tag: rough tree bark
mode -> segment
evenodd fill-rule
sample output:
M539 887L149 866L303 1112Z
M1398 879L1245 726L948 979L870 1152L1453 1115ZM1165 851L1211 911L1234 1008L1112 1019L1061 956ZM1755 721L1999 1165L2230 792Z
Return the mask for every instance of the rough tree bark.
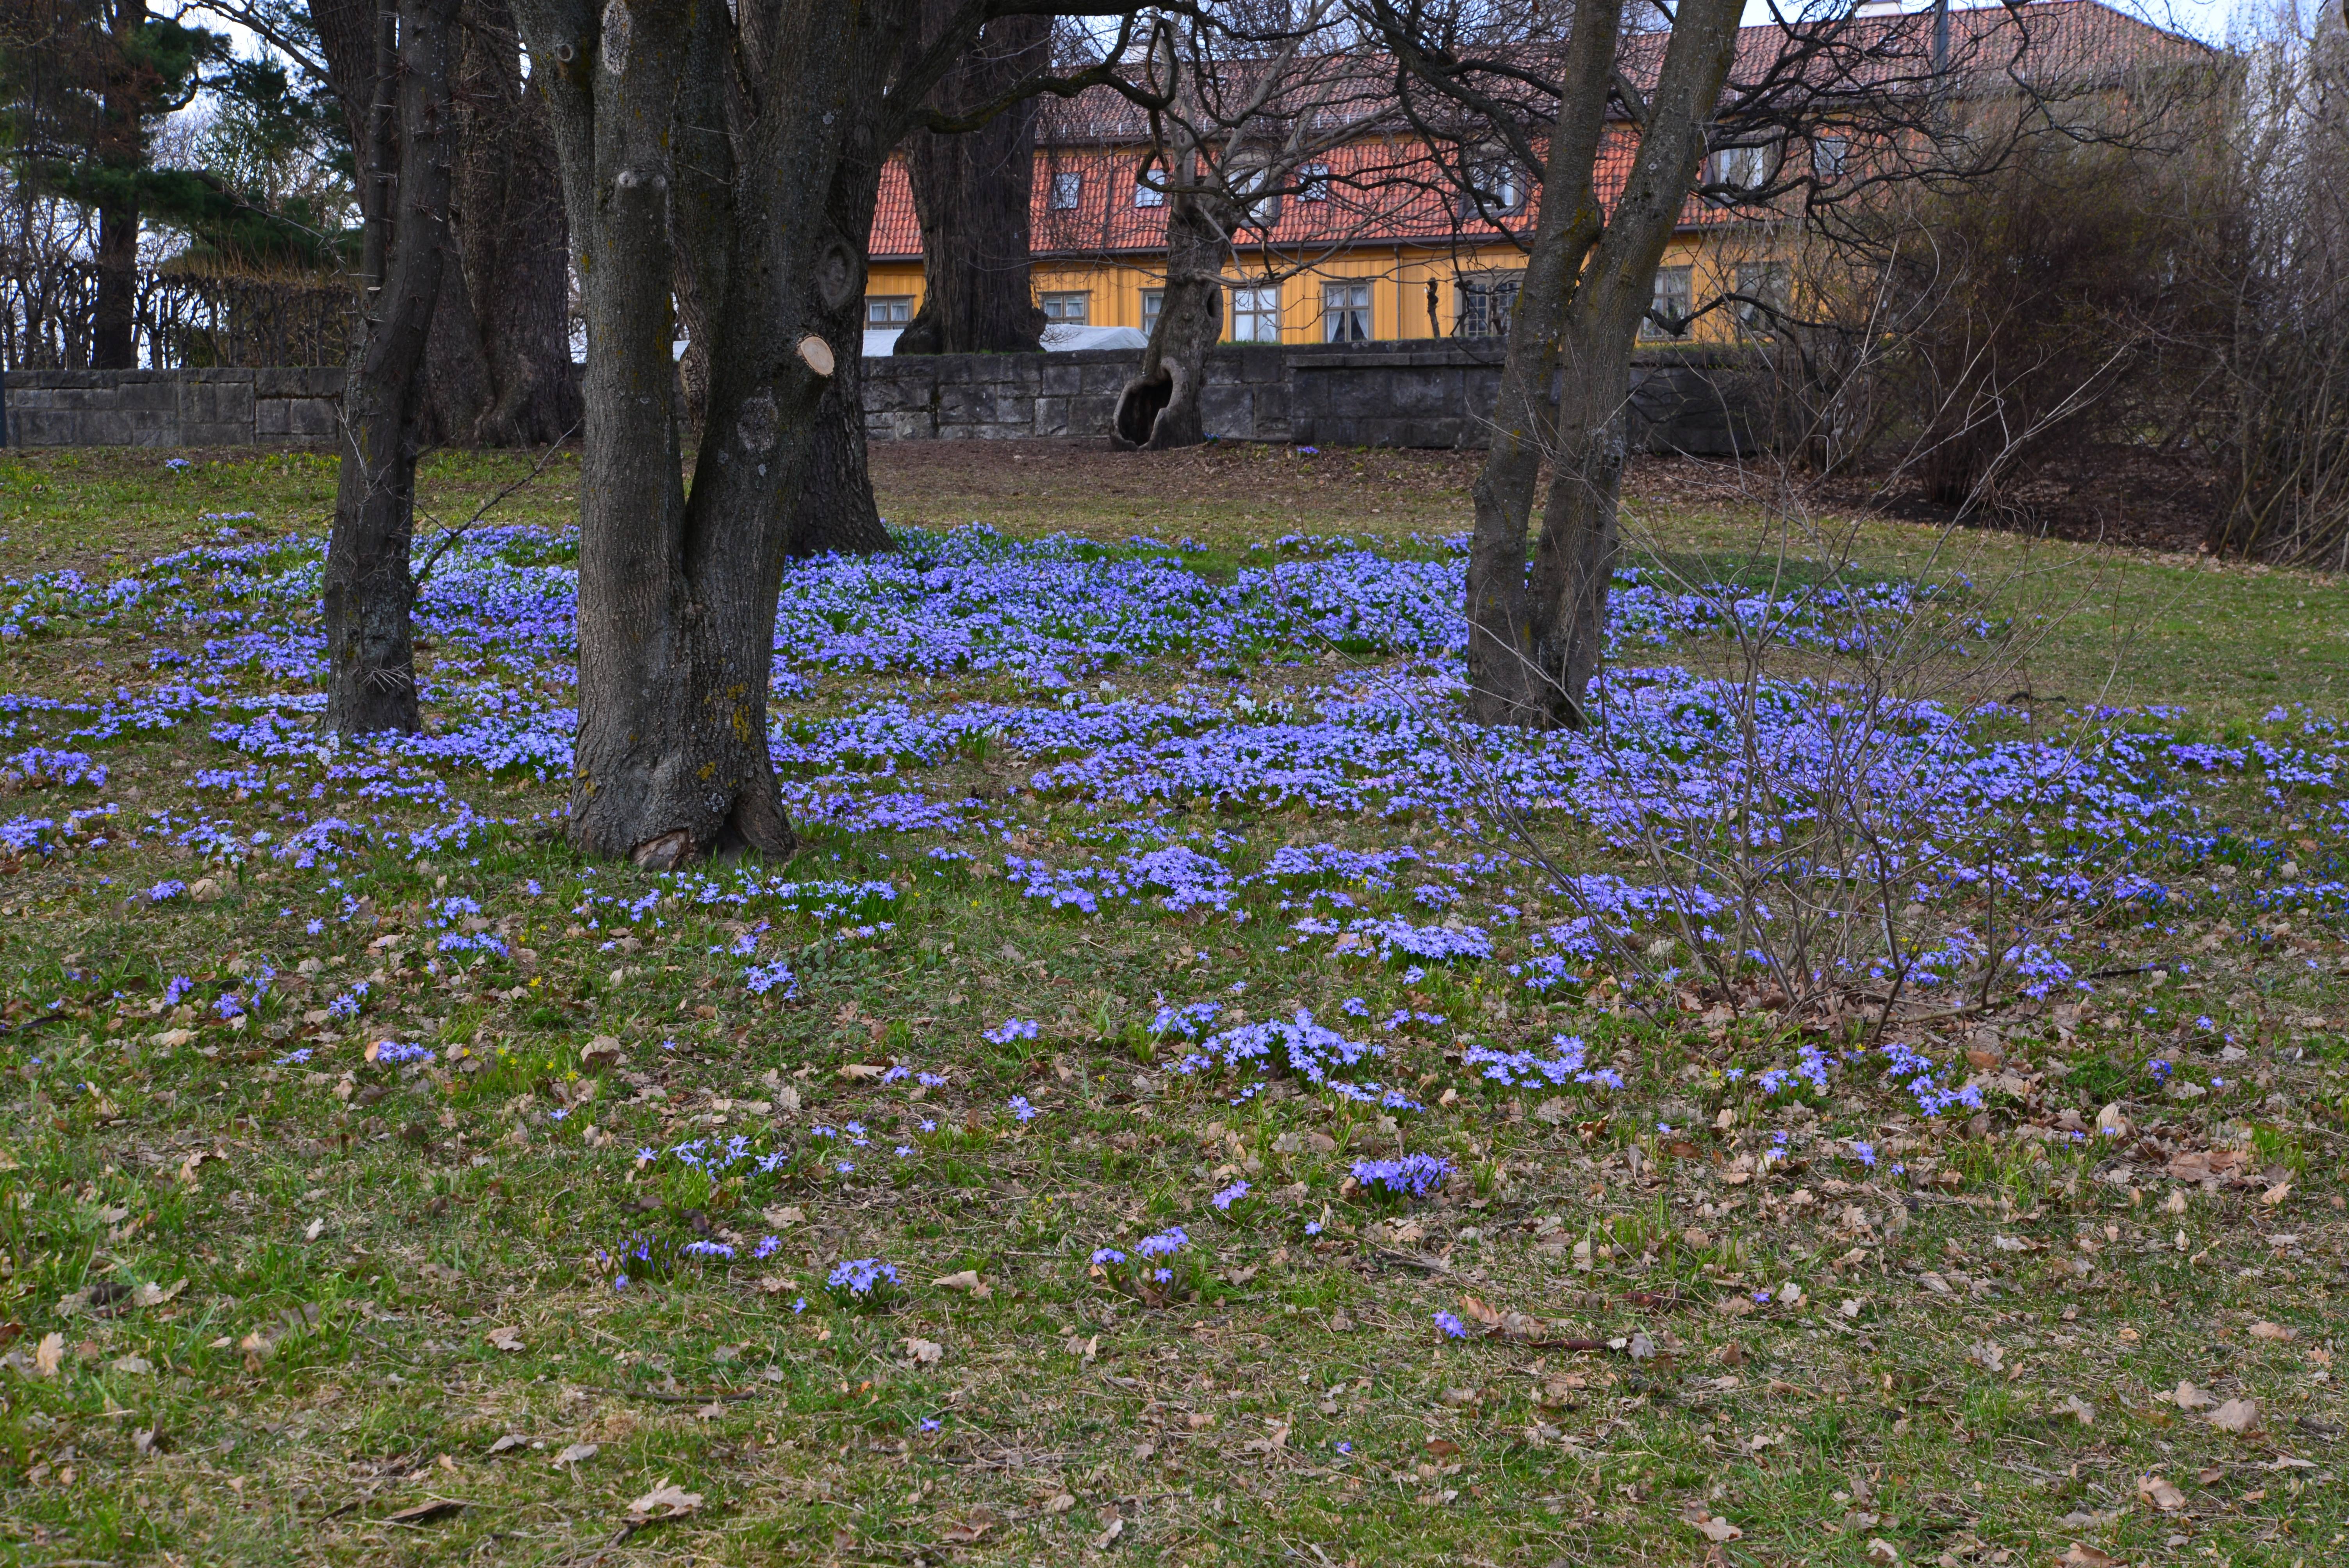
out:
M98 277L92 325L90 366L98 370L135 368L134 329L140 213L135 200L118 200L101 206L96 257ZM100 161L124 170L137 170L146 162L142 120L148 83L138 61L139 36L149 20L146 0L115 0L106 15L116 46L102 96L96 151Z
M1651 281L1705 151L1705 126L1723 91L1734 46L1740 0L1685 0L1676 13L1658 83L1647 102L1631 172L1611 211L1601 211L1593 180L1606 127L1625 4L1617 0L1578 9L1568 42L1563 94L1550 138L1538 219L1509 334L1487 459L1475 486L1475 516L1466 591L1472 712L1480 723L1578 727L1587 689L1600 663L1628 435L1630 366L1640 322L1651 306ZM1554 463L1540 533L1528 565L1526 536L1543 457Z
M552 443L577 428L582 397L571 371L567 227L545 101L523 80L520 44L507 0L466 0L455 88L459 150L450 216L460 265L446 275L429 345L424 439L429 443L503 447Z
M778 795L766 732L774 617L792 515L783 483L804 459L838 356L842 318L853 323L864 284L863 253L888 144L884 118L896 42L916 16L916 0L841 5L820 0L745 4L740 26L725 8L674 0L610 0L600 14L584 0L522 0L516 8L550 105L589 330L579 607L581 726L574 751L571 836L577 848L662 870L734 845L787 856L796 844ZM680 264L690 268L708 315L709 401L689 500L681 483L671 295ZM748 96L730 115L729 90Z
M383 232L368 236L367 254L384 256L382 273L369 280L368 320L364 346L346 386L339 486L325 573L324 614L328 667L328 723L344 736L419 727L410 621L413 590L409 564L422 363L448 253L448 211L453 160L450 61L452 25L459 0L398 0L395 66L383 76L393 84L399 153L396 184L398 203L378 202L367 222Z
M766 723L777 598L796 517L791 490L818 438L820 408L860 340L865 253L885 153L921 116L932 85L994 15L1059 8L1046 0L963 0L936 36L908 49L921 0L741 0L733 7L661 0L516 0L516 11L550 106L589 332L578 603L580 733L575 739L570 832L574 847L661 870L737 846L785 856L795 847L773 773ZM682 485L671 304L679 265L688 266L706 314L710 382L689 495Z
M1188 150L1173 160L1167 201L1167 253L1161 308L1137 371L1121 392L1112 427L1122 443L1147 449L1167 449L1198 444L1206 439L1199 399L1206 356L1219 336L1223 262L1228 248L1225 228L1215 221L1213 195L1198 189L1199 159Z
M1031 289L1030 252L1037 103L1025 98L974 131L954 135L916 129L904 150L925 256L925 299L894 346L897 355L1038 351L1045 321ZM1020 80L1049 64L1050 22L1042 16L1018 16L995 21L938 85L932 100L944 113L959 116L979 111ZM955 0L925 0L926 32L936 34Z

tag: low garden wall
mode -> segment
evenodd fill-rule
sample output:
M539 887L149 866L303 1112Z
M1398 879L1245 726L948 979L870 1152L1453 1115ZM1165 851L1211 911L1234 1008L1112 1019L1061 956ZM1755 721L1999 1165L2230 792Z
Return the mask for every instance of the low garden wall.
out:
M1206 430L1219 439L1332 447L1482 449L1500 377L1499 342L1427 342L1331 346L1226 346L1209 353L1202 404ZM26 446L325 445L334 438L344 372L340 367L11 372L6 378L9 442ZM1108 438L1119 392L1139 364L1139 349L869 358L862 364L866 428L872 440ZM1736 359L1720 353L1659 351L1635 360L1630 389L1635 449L1725 456L1748 445Z

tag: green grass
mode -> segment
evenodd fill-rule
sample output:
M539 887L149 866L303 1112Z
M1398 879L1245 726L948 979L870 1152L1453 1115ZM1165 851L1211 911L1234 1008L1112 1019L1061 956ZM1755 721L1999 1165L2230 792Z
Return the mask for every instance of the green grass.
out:
M528 830L417 862L366 849L323 880L259 857L204 863L153 847L62 856L0 865L0 1561L81 1563L1700 1563L1716 1555L1692 1515L1727 1520L1719 1562L1863 1563L1880 1539L1908 1563L2045 1563L2078 1543L2124 1562L2309 1565L2342 1557L2343 1140L2349 1095L2339 932L2316 923L2249 942L2249 896L2140 943L2191 977L2112 981L2084 1016L2009 1009L1995 1049L2036 1081L1980 1125L1928 1121L1866 1079L1837 1099L1758 1096L1751 1075L1796 1047L1771 1015L1641 1021L1596 1002L1532 1004L1495 972L1403 975L1367 959L1280 951L1283 922L1044 913L992 873L905 874L924 841L814 832L791 875L896 880L885 945L771 912L804 992L789 1005L747 998L722 922L681 903L651 945L607 951L574 913L588 868ZM1404 1134L1464 1173L1428 1200L1372 1202L1342 1191L1350 1161L1399 1147L1374 1110L1304 1094L1233 1105L1148 1033L1153 995L1214 995L1241 978L1249 1016L1362 996L1374 1019L1408 1006L1453 1022L1391 1037L1391 1070L1433 1109ZM150 454L37 454L0 465L11 573L175 548L198 511L258 511L267 529L318 526L334 478L316 459L259 457L165 477ZM2144 634L2124 656L2129 691L2222 727L2274 700L2329 701L2287 668L2269 696L2242 690L2332 585L2305 576L2097 557ZM1432 480L1408 493L1408 527L1344 516L1384 481L1283 490L1226 454L1230 472L1152 533L1194 532L1233 559L1271 516L1321 531L1410 532L1448 505ZM1576 1032L1625 1072L1621 1094L1512 1095L1461 1068L1455 1036L1533 1041ZM194 727L104 748L125 804L264 826L268 803L197 795L184 775L224 756ZM715 1181L632 1150L740 1131L771 1149L854 1119L872 1137L847 1181L817 1161ZM2146 1142L2127 1180L2099 1179L2099 1149L2022 1130L2119 1100L2144 1138L2245 1158L2215 1191L2169 1180ZM2205 1013L2250 1045L2232 1090L2181 1102L2154 1093L2145 1066ZM10 648L7 689L63 696L148 646L128 634ZM988 513L1005 531L1137 531L1073 478ZM610 1258L637 1231L682 1239L708 1228L743 1254L615 1286ZM513 951L460 969L430 953L424 904L471 895ZM1174 1223L1193 1238L1166 1287L1091 1276L1087 1255ZM243 1028L157 994L173 975L233 985L267 961L279 978ZM1648 517L1676 548L1725 562L1752 547L1750 517ZM513 459L436 459L432 504L457 516L517 470ZM943 471L884 475L885 509L938 521L971 499ZM1004 804L1025 852L1051 858L1089 824L1030 798ZM1263 844L1350 830L1283 813L1187 819ZM2063 628L2035 686L2081 698L2094 639ZM904 1286L875 1304L823 1288L837 1262L892 1261ZM546 787L460 780L483 809L524 819L561 807ZM2260 1408L2246 1434L2158 1398L2181 1383ZM631 1525L627 1505L667 1479L703 1501L688 1516ZM1922 575L1924 540L1882 528L1863 542L1885 572ZM921 1097L840 1069L895 1058L950 1078ZM125 907L124 889L205 875L222 896ZM1516 1318L1516 1333L1446 1338L1433 1315L1478 1318L1464 1298ZM522 521L562 517L574 469L511 503ZM429 1068L367 1063L359 1047L387 1037L434 1048ZM347 893L370 899L373 923L305 927ZM363 1019L311 1018L360 978L372 987ZM1822 1135L1797 1163L1760 1162L1778 1131ZM607 865L594 885L626 899L657 882ZM1876 1170L1824 1151L1829 1138L1873 1140ZM1041 1021L1035 1041L979 1038L1012 1015ZM0 811L58 815L64 794L34 790ZM1005 759L969 758L959 776L1001 787ZM1253 1190L1226 1213L1206 1200L1241 1176ZM393 1516L437 1499L464 1507L414 1524ZM934 1283L972 1269L986 1295ZM1417 831L1431 855L1475 847Z

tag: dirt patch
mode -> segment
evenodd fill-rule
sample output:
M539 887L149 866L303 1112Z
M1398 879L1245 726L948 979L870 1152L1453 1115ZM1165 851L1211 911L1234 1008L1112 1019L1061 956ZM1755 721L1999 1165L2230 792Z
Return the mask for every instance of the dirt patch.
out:
M997 442L875 442L870 449L874 479L884 513L895 523L949 527L977 519L1026 529L1038 521L1103 536L1231 526L1260 534L1268 524L1301 531L1455 532L1470 526L1482 451L1331 449L1316 454L1284 446L1220 443L1171 454L1120 451L1096 440L1019 440ZM2172 552L2194 552L2216 502L2216 477L2199 460L2151 455L2139 449L2092 447L2039 465L1969 519L1922 500L1913 485L1865 475L1792 479L1811 509L1844 514L1872 512L1894 521L1989 529ZM1625 496L1633 502L1686 510L1775 505L1778 478L1768 463L1642 455L1626 473Z

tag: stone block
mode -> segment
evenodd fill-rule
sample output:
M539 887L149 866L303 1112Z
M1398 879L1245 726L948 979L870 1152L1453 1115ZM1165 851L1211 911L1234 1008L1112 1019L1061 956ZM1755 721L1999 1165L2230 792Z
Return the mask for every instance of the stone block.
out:
M230 379L221 375L200 375L182 385L179 413L183 424L211 426L239 425L245 433L235 439L251 440L254 418L254 387L250 378Z
M1040 438L1059 438L1071 435L1070 419L1073 398L1066 396L1047 396L1035 398L1033 434Z
M1039 395L1059 398L1065 398L1076 396L1083 390L1083 366L1064 362L1068 356L1046 356L1046 363L1040 371Z
M1201 388L1200 406L1203 428L1207 435L1229 440L1248 440L1256 438L1252 391L1244 385L1216 385L1211 382Z
M1091 396L1106 396L1113 402L1139 368L1139 355L1097 358L1088 355L1071 356L1089 361L1080 366L1081 392Z

